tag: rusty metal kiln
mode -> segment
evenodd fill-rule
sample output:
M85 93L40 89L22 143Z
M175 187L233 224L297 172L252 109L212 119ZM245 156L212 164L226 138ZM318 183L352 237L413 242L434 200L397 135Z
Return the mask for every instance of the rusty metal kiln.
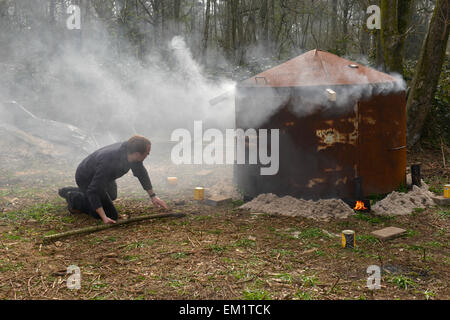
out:
M356 180L361 179L364 196L391 192L406 182L406 102L405 91L394 77L323 51L313 50L239 83L236 92L236 128L279 129L279 170L276 175L268 176L260 175L260 164L236 164L234 172L236 185L248 198L263 193L274 193L280 196L289 195L306 199L333 198L355 198Z

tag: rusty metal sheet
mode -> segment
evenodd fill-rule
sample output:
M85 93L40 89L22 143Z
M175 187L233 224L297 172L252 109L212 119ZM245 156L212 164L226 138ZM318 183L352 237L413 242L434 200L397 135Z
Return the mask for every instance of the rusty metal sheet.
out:
M254 196L258 194L271 192L280 195L290 195L307 199L332 198L330 197L350 198L354 196L354 179L361 176L365 195L376 193L386 193L396 189L404 181L406 174L406 135L406 125L405 92L393 93L386 95L376 95L357 101L352 101L338 112L329 106L317 106L316 111L301 117L297 116L293 110L303 100L295 98L302 95L302 90L286 92L286 103L262 124L258 128L280 129L280 169L276 176L259 176L259 165L235 165L236 182L246 195ZM242 111L248 112L258 112L257 105L249 105L245 103L267 88L241 88L236 103L236 127L246 129L246 123L240 116ZM333 88L339 93L340 88Z
M387 95L375 95L367 100L363 100L359 102L359 114L363 121L360 127L358 152L359 162L359 173L363 180L363 190L366 195L386 193L390 192L398 188L401 184L405 184L406 174L406 101L405 92L400 92Z
M290 87L307 86L330 85L344 85L392 82L398 81L394 77L357 63L340 57L328 52L322 51L316 49L307 52L286 62L254 76L238 84L242 86L269 87Z

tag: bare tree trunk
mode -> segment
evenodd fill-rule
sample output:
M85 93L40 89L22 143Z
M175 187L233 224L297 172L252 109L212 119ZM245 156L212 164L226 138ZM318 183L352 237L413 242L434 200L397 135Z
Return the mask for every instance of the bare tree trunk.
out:
M233 57L235 57L236 50L237 36L237 11L237 4L238 0L230 0L231 2L231 17L232 21L231 26L231 39L232 43L231 47L233 52Z
M268 40L269 36L269 19L268 14L269 6L268 8L269 0L262 0L261 8L260 12L260 16L262 24L262 38L264 45L267 45Z
M332 38L333 43L332 48L335 53L337 53L338 50L337 45L338 34L337 21L337 17L338 5L337 0L331 0L332 8L331 22Z
M350 4L349 0L344 0L343 14L342 25L343 34L342 49L342 54L346 54L347 52L348 31L348 24L350 8Z
M203 62L206 66L207 62L207 50L208 42L210 18L210 8L211 0L207 0L206 6L205 21L204 27L203 46L202 54L203 60Z
M386 71L391 72L396 72L403 76L404 74L403 67L404 44L413 5L413 0L381 0L381 40Z
M173 13L173 20L172 32L177 35L180 33L180 16L181 4L181 0L174 0L173 3L173 9L172 7Z
M416 67L416 71L408 98L407 105L407 141L409 146L415 145L420 138L423 126L429 112L434 95L437 86L443 63L449 35L449 24L450 6L448 0L437 0L426 38L423 45L420 58Z

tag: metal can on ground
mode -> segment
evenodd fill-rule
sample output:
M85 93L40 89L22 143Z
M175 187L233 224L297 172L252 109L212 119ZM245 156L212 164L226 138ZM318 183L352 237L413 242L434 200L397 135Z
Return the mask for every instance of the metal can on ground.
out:
M450 198L450 184L446 184L445 186L444 184L444 198Z
M202 187L196 187L194 190L194 199L197 200L203 200L204 198L204 188Z
M342 248L355 248L355 232L352 230L345 230L343 231L342 232L342 240L341 238L342 244Z

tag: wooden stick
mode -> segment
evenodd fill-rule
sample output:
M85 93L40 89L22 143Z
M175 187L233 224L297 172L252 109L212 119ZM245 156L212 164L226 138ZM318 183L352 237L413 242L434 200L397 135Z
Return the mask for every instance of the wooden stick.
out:
M446 167L446 163L444 149L444 145L442 137L440 137L441 143L441 149L443 160L443 165L445 169Z
M136 217L131 218L127 220L119 221L114 224L106 224L93 226L69 231L52 235L44 236L42 240L43 243L47 243L53 240L59 239L73 235L91 233L111 228L131 223L150 219L170 217L183 217L187 215L184 213L167 213L165 214L147 215Z

